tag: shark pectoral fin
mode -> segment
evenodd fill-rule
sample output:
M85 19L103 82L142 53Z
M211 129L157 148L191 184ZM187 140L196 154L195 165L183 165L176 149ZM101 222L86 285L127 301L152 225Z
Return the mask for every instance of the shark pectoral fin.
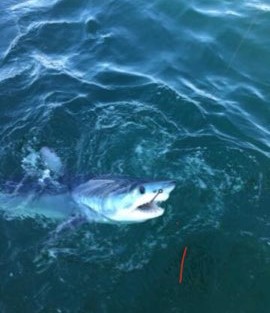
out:
M63 235L69 231L73 230L88 221L86 219L83 215L74 215L76 216L71 216L70 218L59 225L57 227L54 231L50 232L46 239L42 242L42 244L41 255L34 260L38 262L42 261L43 255L47 255L50 257L52 254L53 256L58 252L56 251L58 250L54 248L59 244L59 239L61 239Z
M50 233L47 243L51 243L58 239L58 237L65 233L65 232L72 231L73 231L83 224L87 222L87 219L82 215L76 215L71 217L59 225L58 225L56 229Z
M73 216L64 222L57 226L56 230L54 231L58 234L66 230L73 230L78 227L85 223L87 220L84 216L80 215L75 215L77 216Z
M66 221L57 226L56 230L54 231L58 234L66 230L74 229L78 227L87 222L87 220L85 216L81 215L77 215L73 216Z

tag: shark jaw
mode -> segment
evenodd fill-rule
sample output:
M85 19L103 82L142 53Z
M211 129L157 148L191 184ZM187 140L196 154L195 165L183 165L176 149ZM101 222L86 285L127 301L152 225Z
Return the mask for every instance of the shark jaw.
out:
M139 206L135 209L136 214L138 214L143 218L145 217L146 219L153 218L161 216L164 212L165 210L158 205L160 203L152 201L154 202L147 203Z
M174 187L168 192L169 193L165 192L162 194L155 197L155 199L152 198L150 201L146 202L138 201L133 207L128 210L122 211L117 212L111 219L118 222L132 222L130 223L137 222L143 222L150 219L156 218L162 215L165 211L161 206L160 208L160 203L168 199L169 198L169 194L170 192Z
M130 211L126 212L120 212L116 214L111 218L113 221L122 222L128 222L126 223L133 222L143 222L149 219L152 219L160 216L163 215L163 214L165 210L157 205L157 202L153 202L151 203L147 203L143 205L141 205Z

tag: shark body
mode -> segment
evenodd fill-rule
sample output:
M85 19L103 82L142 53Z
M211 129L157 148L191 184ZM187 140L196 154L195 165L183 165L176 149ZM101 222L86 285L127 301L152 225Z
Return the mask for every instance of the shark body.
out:
M110 175L105 176L94 177L71 188L65 187L55 184L49 188L38 188L29 188L26 192L23 187L24 182L12 192L7 192L0 189L0 209L11 216L32 217L39 215L47 218L60 219L68 219L72 216L78 216L83 217L90 221L113 223L117 223L121 222L126 223L143 222L147 220L161 216L165 211L158 204L168 199L171 192L175 187L175 182L171 180L155 180L114 176ZM50 168L45 170L49 172L53 168L61 169L60 159L52 151L47 148L43 148L39 151L42 159Z

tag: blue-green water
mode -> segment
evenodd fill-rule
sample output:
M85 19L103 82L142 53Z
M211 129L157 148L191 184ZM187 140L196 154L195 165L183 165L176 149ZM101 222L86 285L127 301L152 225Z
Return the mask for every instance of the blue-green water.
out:
M29 312L85 313L100 312L177 312L262 313L270 311L270 166L270 35L270 4L265 0L230 1L178 0L134 1L129 0L109 1L34 0L30 1L2 0L0 6L0 179L4 181L25 175L25 156L45 145L54 148L64 161L66 170L73 175L109 173L143 177L167 177L177 180L177 187L165 205L166 211L162 217L141 224L121 226L117 225L87 224L73 233L67 234L49 247L44 247L44 241L57 224L45 219L7 219L4 214L0 220L0 313ZM188 249L185 263L183 284L178 283L179 263L185 245Z

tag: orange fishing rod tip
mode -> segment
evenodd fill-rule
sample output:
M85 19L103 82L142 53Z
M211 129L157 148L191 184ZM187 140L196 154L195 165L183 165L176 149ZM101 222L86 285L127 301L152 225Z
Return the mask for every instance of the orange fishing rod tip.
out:
M183 253L181 260L180 266L179 279L179 283L182 283L183 277L183 273L184 263L187 251L187 247L185 247Z

